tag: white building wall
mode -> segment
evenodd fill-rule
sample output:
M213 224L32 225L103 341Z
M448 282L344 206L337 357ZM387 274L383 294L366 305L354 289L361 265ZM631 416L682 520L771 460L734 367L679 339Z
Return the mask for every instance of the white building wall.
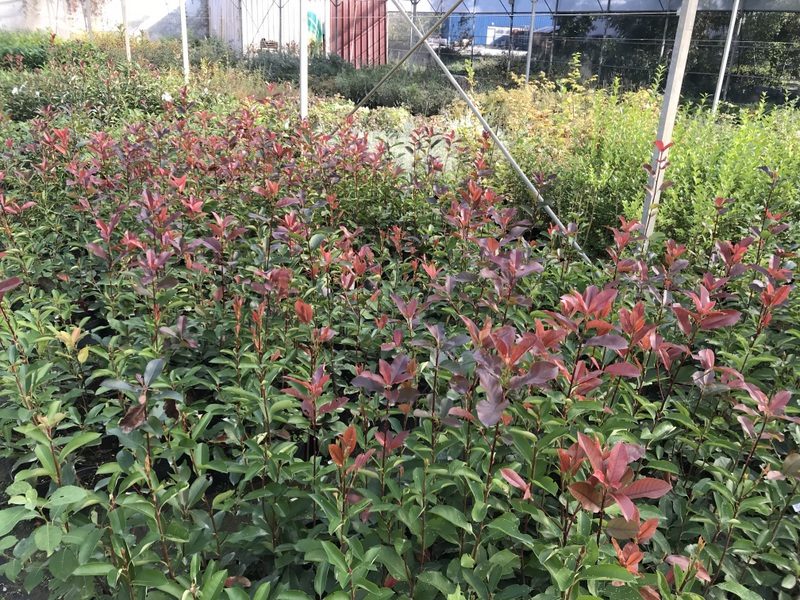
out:
M78 0L75 11L68 10L68 0L0 0L0 29L23 30L43 30L53 32L62 37L94 31L116 31L122 24L121 0L106 0L95 14L87 17L83 10L83 2ZM129 28L133 36L141 32L152 38L180 36L179 0L127 0L127 8ZM187 20L190 36L203 37L208 36L208 0L186 0Z

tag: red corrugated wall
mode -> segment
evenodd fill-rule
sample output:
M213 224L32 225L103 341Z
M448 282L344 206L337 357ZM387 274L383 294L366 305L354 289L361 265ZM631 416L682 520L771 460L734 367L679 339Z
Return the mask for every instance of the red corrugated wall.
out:
M337 54L357 67L386 64L387 58L387 35L386 0L331 0L331 29L332 35L331 52Z

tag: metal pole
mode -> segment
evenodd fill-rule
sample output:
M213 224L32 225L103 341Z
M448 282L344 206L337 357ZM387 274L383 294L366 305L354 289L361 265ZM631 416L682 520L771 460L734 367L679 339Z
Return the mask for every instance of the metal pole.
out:
M680 14L666 87L657 134L657 138L665 145L670 143L677 113L681 90L699 0L684 0L680 9ZM651 173L643 206L642 219L646 248L654 230L663 179L663 170L658 162L667 158L668 149L662 153L656 148L653 153L651 164Z
M535 27L536 7L536 0L531 0L531 14L529 32L529 36L527 48L526 68L525 75L525 84L529 84L533 43L533 39Z
M124 44L127 62L130 63L132 60L129 34L127 12L127 0L121 0L123 33L124 39Z
M300 14L299 56L300 60L300 75L299 79L300 93L300 118L305 120L308 116L308 44L309 40L308 31L308 17L307 0L299 0Z
M566 232L566 228L556 214L545 201L541 194L526 175L509 151L483 116L480 111L469 96L460 85L435 51L426 40L425 43L426 49L436 64L441 68L448 80L465 102L501 152L508 161L525 186L529 191L551 220L562 232ZM415 31L418 36L423 35L413 22L398 0L391 0L398 11ZM572 246L583 260L591 265L591 261L574 238L569 238ZM694 1L696 6L697 0L689 0Z
M729 88L732 77L730 73L738 64L738 59L740 48L741 33L743 25L747 18L747 13L743 13L738 21L737 30L735 36L735 43L731 59L731 66L729 70L729 76L726 78L722 95L723 100L727 101Z
M421 0L411 0L412 8L412 20L416 23L417 4ZM409 34L409 48L413 47L414 39L414 34L413 29L410 29Z
M473 0L473 6L471 14L472 30L472 37L470 47L470 61L474 64L469 65L474 68L475 49L476 37L476 17L475 17L477 10L476 6L477 4L477 0Z
M189 84L190 73L190 69L188 47L188 31L186 13L186 5L185 0L179 0L179 6L181 30L184 79L185 86Z
M551 25L550 48L549 63L548 72L548 76L552 76L553 65L554 57L554 51L555 35L557 27L557 20L559 9L559 0L556 0L555 7L555 13L551 13L551 19L552 23Z
M508 44L507 71L510 72L511 70L511 63L513 47L513 34L514 20L515 0L510 0L510 9L509 13L510 17L509 36Z
M665 17L664 26L662 37L662 41L659 59L662 59L664 56L666 48L666 40L669 23L669 17L668 13Z
M722 90L723 85L727 72L730 52L736 26L738 15L740 0L733 0L732 10L721 62L718 78L712 104L712 114L716 114Z

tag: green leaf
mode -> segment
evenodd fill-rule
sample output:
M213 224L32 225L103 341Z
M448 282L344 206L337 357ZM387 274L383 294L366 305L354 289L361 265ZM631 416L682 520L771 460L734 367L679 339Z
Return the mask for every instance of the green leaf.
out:
M715 586L715 587L730 593L743 600L761 600L762 596L746 588L742 585L736 582L729 580Z
M173 582L168 582L166 585L158 586L158 590L167 594L179 600L182 600L186 591L184 588Z
M69 455L77 449L91 443L101 437L101 434L97 432L82 432L75 435L64 445L59 454L59 460L63 462Z
M47 502L48 506L55 507L69 505L84 500L88 494L88 491L82 488L76 486L68 485L57 489L50 497Z
M309 246L312 251L318 249L321 244L325 239L325 235L321 233L316 233L312 235L309 241Z
M615 581L630 582L635 581L636 577L621 566L607 564L609 565L600 565L589 567L581 571L579 575L579 580L596 581Z
M204 600L216 600L222 592L228 571L226 570L222 570L214 573L209 577L208 577L206 582L201 589L201 593Z
M48 448L40 444L34 448L34 453L39 460L42 466L51 478L51 479L57 480L57 472L56 467L52 453L49 448Z
M331 564L333 564L340 573L349 573L350 569L344 556L340 550L332 543L327 541L322 541L321 544L323 549Z
M136 567L135 574L132 585L144 587L151 587L155 588L166 585L168 581L164 573L159 570L152 568L144 568Z
M150 387L153 381L159 377L164 367L166 361L162 358L150 360L146 366L143 379L145 386Z
M45 552L49 555L52 554L59 545L62 539L63 534L60 528L48 523L38 528L34 534L34 542L37 548Z
M90 562L76 568L73 573L74 576L88 576L92 577L97 576L107 576L107 574L115 568L112 564L104 562Z
M439 505L428 510L432 514L440 517L454 525L472 534L472 527L463 514L459 510L454 507L445 505Z
M53 575L60 581L65 581L74 574L75 569L78 567L78 560L74 552L66 548L62 548L52 556L48 562L48 568Z
M377 560L385 566L390 575L398 581L405 581L407 578L404 562L395 549L388 546L383 546Z
M4 536L13 530L17 523L24 520L34 519L35 513L22 506L0 510L0 537Z
M519 519L514 515L510 513L506 513L487 524L487 528L498 531L513 539L521 542L529 548L533 548L534 544L534 540L530 535L519 532Z
M455 585L446 578L445 576L438 572L432 571L424 571L417 576L418 581L424 583L433 587L443 594L448 595L453 593L455 589Z
M271 590L271 583L267 582L260 585L255 592L253 596L252 600L268 600Z

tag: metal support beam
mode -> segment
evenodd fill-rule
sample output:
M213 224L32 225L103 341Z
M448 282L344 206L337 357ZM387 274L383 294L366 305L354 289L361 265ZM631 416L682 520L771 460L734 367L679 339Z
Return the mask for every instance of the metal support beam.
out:
M434 61L441 68L448 80L468 106L484 129L489 135L536 201L556 226L565 233L566 229L560 219L545 201L541 194L526 175L503 142L499 138L493 129L485 119L476 105L460 85L436 52L426 40L424 45ZM418 29L398 0L391 0L398 11L410 25L417 35L423 36L422 32ZM574 238L569 238L572 246L586 263L592 265L591 261ZM697 0L688 0L694 2L696 7Z
M509 0L510 8L509 14L510 18L509 37L508 43L507 66L507 71L510 72L511 68L512 57L514 36L513 32L514 28L515 0Z
M185 85L189 85L190 73L190 69L188 47L188 32L186 12L186 5L185 0L180 0L179 5L181 31L184 80Z
M681 6L678 25L658 128L657 139L667 146L671 142L691 40L699 0L685 0ZM646 248L654 230L663 182L663 170L661 166L666 159L669 149L662 152L655 148L651 163L651 173L643 206L642 221Z
M299 52L300 72L299 76L300 100L300 118L305 120L308 116L308 63L309 59L308 54L309 39L308 24L308 15L307 0L299 0L300 24L299 47Z
M525 84L528 84L530 79L531 62L533 46L533 38L535 29L536 5L537 0L531 0L531 12L529 32L529 37L527 47L526 67L525 76Z
M732 10L721 62L719 73L712 104L712 114L716 114L725 78L727 74L730 52L733 39L736 28L736 23L739 11L740 0L733 0Z

